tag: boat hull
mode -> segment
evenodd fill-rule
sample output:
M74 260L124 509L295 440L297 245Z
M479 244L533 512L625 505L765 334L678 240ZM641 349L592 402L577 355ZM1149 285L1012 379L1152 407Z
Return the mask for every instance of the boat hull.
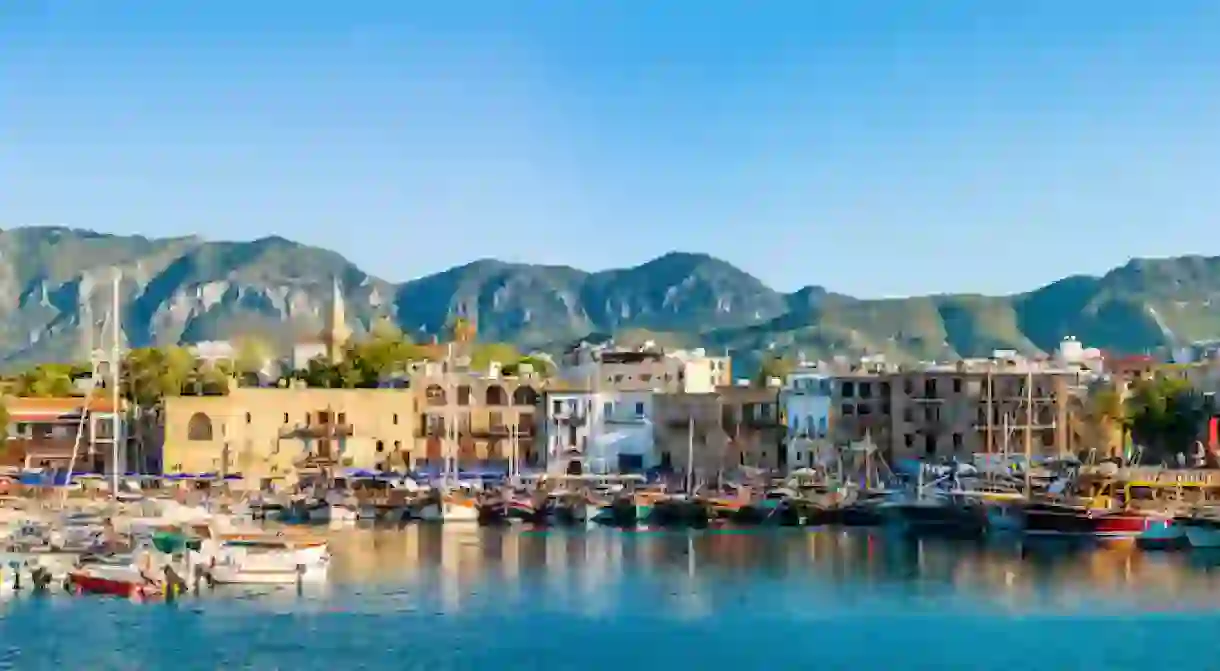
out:
M936 535L962 537L979 537L987 530L987 512L977 505L933 504L915 502L880 505L879 510L887 528L900 532L915 535Z
M1137 512L1103 511L1062 506L1035 504L1025 508L1025 534L1029 536L1090 538L1101 539L1135 539L1149 531L1156 521L1163 520L1163 517Z
M459 503L445 502L443 503L431 503L423 507L420 513L420 519L425 521L449 523L478 523L479 513L475 504L467 505Z
M142 579L85 571L75 571L68 574L68 585L76 594L95 594L140 599L158 598L162 596L162 591L158 585L148 583Z
M1178 521L1190 547L1200 549L1213 549L1220 548L1220 522L1187 518Z

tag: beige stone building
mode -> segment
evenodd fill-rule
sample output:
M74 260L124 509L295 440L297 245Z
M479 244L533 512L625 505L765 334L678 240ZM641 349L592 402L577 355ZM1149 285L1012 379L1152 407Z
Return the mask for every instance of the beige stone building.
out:
M862 439L867 433L889 458L968 458L971 454L1003 451L1006 439L1010 453L1023 453L1027 436L1035 454L1058 455L1073 450L1069 417L1072 396L1081 388L1080 373L1073 369L1015 357L976 360L904 370L859 368L836 375L833 404L835 441L842 443Z
M718 388L731 385L731 359L726 356L709 356L703 349L687 350L665 350L649 343L637 348L601 347L581 347L566 353L561 376L569 382L590 389L609 389L617 391L653 391L659 393L714 393Z
M534 377L492 377L469 373L433 374L422 374L412 378L411 386L419 396L419 409L416 421L419 428L415 441L416 466L442 467L446 456L455 456L460 467L504 467L513 456L514 448L519 464L538 465L542 458L535 444L538 425L538 408L544 380Z
M657 394L654 399L654 438L663 468L667 465L677 472L687 471L689 444L692 435L694 443L695 470L703 477L712 477L718 472L728 472L743 466L771 470L782 470L784 466L784 425L779 409L778 388L726 386L706 394Z
M187 396L166 398L165 437L161 465L166 474L191 473L241 474L247 487L263 486L305 470L330 467L393 470L401 470L414 459L418 397L409 389L234 388L227 396Z

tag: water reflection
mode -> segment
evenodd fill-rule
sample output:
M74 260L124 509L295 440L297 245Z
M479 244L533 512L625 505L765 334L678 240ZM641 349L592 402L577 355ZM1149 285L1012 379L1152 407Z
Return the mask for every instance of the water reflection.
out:
M808 614L811 598L843 608L871 608L899 596L931 608L955 603L988 604L1004 609L1159 608L1189 608L1213 602L1220 585L1220 556L1200 553L1145 553L1129 547L1078 548L1026 546L1016 543L981 543L899 539L876 533L835 530L659 532L555 531L417 525L390 531L351 529L333 533L336 583L352 586L405 584L426 596L440 613L455 614L467 608L522 608L597 616L621 610L624 601L643 598L654 613L686 618L703 616L745 604Z

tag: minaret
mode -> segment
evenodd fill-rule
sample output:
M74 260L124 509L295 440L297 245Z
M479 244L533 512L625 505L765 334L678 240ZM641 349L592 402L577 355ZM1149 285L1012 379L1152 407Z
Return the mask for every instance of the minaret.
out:
M334 277L332 283L332 293L330 310L321 339L326 347L326 355L331 361L336 362L342 358L344 346L352 334L346 324L345 305L338 278Z

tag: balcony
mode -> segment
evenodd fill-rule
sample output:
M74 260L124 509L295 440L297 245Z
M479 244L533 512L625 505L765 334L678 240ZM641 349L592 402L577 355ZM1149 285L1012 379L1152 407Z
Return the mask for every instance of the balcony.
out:
M285 439L339 439L353 436L353 425L346 423L322 423L312 424L299 424L282 427L279 432L279 437Z
M467 429L463 430L463 435L467 435L478 438L499 438L508 437L511 432L510 426L503 424L495 424L486 426Z
M641 425L647 423L648 419L646 415L608 415L602 420L607 424L634 425Z
M588 418L587 413L581 412L571 412L564 411L564 412L553 415L554 422L562 426L585 426L588 422Z
M766 429L777 428L782 426L778 418L771 416L746 416L743 420L742 424L751 429Z

